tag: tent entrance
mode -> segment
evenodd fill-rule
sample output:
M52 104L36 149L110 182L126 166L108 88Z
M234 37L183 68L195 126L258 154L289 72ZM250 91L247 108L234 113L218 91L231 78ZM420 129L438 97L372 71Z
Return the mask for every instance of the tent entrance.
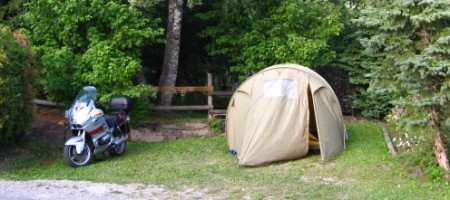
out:
M315 112L312 96L312 94L310 84L308 84L307 87L308 104L309 118L308 131L309 129L309 144L310 148L317 149L319 149L319 144L317 126Z

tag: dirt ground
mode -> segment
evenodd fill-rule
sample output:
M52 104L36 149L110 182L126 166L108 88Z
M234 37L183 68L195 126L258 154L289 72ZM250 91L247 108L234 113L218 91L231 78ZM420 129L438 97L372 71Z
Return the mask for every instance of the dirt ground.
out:
M131 141L143 141L150 142L174 139L183 139L200 136L208 136L213 134L206 123L194 122L177 125L170 125L158 123L150 123L148 126L136 128L131 127ZM34 113L34 121L31 132L26 136L33 139L45 140L56 146L63 146L65 141L71 136L70 131L66 131L67 122L62 111L55 110L43 109Z
M172 125L157 123L150 123L148 126L135 128L132 127L131 132L131 141L143 141L150 142L174 139L184 139L192 137L213 135L213 133L206 123L193 122L177 125ZM62 111L47 109L41 109L34 113L34 121L32 131L27 135L33 139L40 139L49 141L52 144L56 146L63 146L65 141L71 136L69 131L66 131L66 120ZM344 121L348 122L363 121L367 120L363 117L349 116L344 116Z

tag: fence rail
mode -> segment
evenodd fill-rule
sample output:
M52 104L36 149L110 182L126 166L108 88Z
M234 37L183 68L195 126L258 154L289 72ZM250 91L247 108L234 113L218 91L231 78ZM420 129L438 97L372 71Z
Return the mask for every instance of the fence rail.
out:
M207 105L194 105L172 106L150 106L149 108L150 110L167 111L177 111L198 110L208 110L209 116L207 118L212 119L217 116L223 116L226 114L226 110L214 110L213 101L213 96L230 96L234 93L231 91L214 91L212 84L212 76L209 72L207 75L207 86L201 86L195 87L191 86L175 87L154 87L157 92L206 92L208 96L207 97ZM61 106L61 104L56 103L38 99L32 99L32 103L37 105L52 106Z
M177 111L196 110L208 110L213 109L213 106L205 105L193 105L191 106L150 106L149 109L153 110L168 111L172 111L170 110Z
M207 86L193 87L190 86L186 87L154 87L157 92L205 92L212 93L214 89L213 88L212 86Z
M208 118L213 119L218 116L226 116L226 110L215 110L213 104L213 96L230 96L234 93L231 91L214 91L212 84L212 77L211 73L207 73L207 86L191 87L190 86L184 87L154 87L157 92L207 92L208 97L208 105L195 105L173 106L150 106L149 109L154 110L175 111L198 110L208 110Z
M63 106L63 105L58 103L52 102L46 100L36 99L32 99L31 102L32 103L36 105L48 106L55 107L59 106Z

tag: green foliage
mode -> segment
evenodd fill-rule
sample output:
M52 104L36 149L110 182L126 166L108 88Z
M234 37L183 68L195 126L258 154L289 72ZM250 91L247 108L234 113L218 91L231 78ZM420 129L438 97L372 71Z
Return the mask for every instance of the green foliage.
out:
M33 70L31 52L29 47L24 44L19 43L20 39L22 43L27 41L18 31L14 36L12 31L7 27L0 24L0 145L11 144L22 138L31 127L32 117L33 115L30 101L32 94Z
M424 177L419 177L423 179L427 178L434 181L442 179L444 173L443 169L438 167L436 164L435 155L432 153L434 145L432 141L434 134L430 127L423 128L410 126L407 131L397 128L402 119L399 117L404 110L397 107L393 109L393 113L387 116L388 118L389 126L392 141L397 150L399 156L398 159L404 164L404 168L411 171L422 172Z
M224 133L225 129L225 127L224 120L219 118L215 118L215 119L210 120L208 123L209 128L216 134L219 134Z
M135 86L133 82L136 74L141 70L140 57L140 48L144 45L162 41L158 37L164 32L157 25L160 19L148 20L144 19L141 13L130 5L119 0L107 1L100 0L88 1L70 1L34 0L27 5L29 10L23 18L29 23L29 35L39 60L40 83L43 87L46 94L50 100L61 102L70 102L79 88L88 85L95 85L99 91L100 101L107 102L110 96L121 94L132 94L136 96L146 96L151 88L143 86Z
M416 166L420 167L427 179L433 181L442 181L443 175L447 172L441 167L437 166L435 156L432 152L434 147L431 139L432 135L428 135L427 138L421 138L418 142L413 144L409 150L401 153L399 159L404 163L407 169ZM427 130L431 133L433 131L430 129Z
M377 30L371 30L359 27L354 23L352 23L352 19L357 18L361 15L361 10L375 6L384 5L386 1L378 1L367 0L363 1L348 1L346 4L345 9L342 9L343 17L343 21L345 28L342 34L334 40L334 47L337 48L337 59L334 64L347 71L349 76L349 80L352 85L353 89L352 93L347 94L347 99L351 101L353 110L367 117L375 119L383 119L385 115L389 113L392 106L390 102L395 95L393 92L387 90L382 92L367 90L372 79L371 69L385 62L383 54L374 54L370 51L366 51L365 52L360 40L374 34L376 34ZM382 88L389 88L389 82L386 80L386 87Z
M376 95L386 95L393 94L391 103L403 110L399 115L398 127L408 133L417 128L433 127L434 137L440 133L444 134L444 143L448 142L448 125L450 108L448 106L450 99L450 79L449 75L450 67L450 28L450 14L448 10L450 2L446 0L427 1L417 0L396 0L362 10L360 18L353 20L365 33L360 41L364 49L364 53L376 59L369 63L369 71L367 75L370 79L368 91ZM410 154L416 160L420 160L432 153L432 149L427 149L429 154ZM419 132L417 136L423 136L431 141L431 137L425 137L425 132Z
M129 115L131 119L131 127L136 127L143 126L149 123L147 117L149 114L149 108L150 104L148 102L146 98L133 98L132 101L133 105L131 111L130 109Z
M6 1L0 1L0 21L6 25L7 25L13 29L16 29L20 27L23 23L23 22L20 17L20 15L24 13L26 11L25 6L25 4L32 0L10 0Z
M370 93L363 89L362 89L353 95L347 98L352 102L352 108L359 112L364 116L372 119L376 119L380 120L384 119L385 115L389 113L392 108L389 103L391 101L391 97L387 95L375 95Z
M443 176L444 176L447 172L441 168L436 166L435 166L431 168L428 168L425 172L429 180L437 181L441 181Z
M450 35L448 13L449 1L443 1L423 2L418 0L405 3L401 1L394 1L385 7L367 9L362 12L362 16L354 21L360 26L369 30L373 30L369 36L360 40L366 51L384 59L382 63L373 62L370 73L371 77L370 88L375 94L380 93L395 92L394 104L405 108L412 109L411 114L419 112L429 112L430 105L443 105L448 101L450 91L448 73L450 65L450 52L447 51L450 45L445 42ZM412 123L418 119L411 119ZM404 114L402 118L408 118ZM428 121L424 115L424 120Z
M220 22L217 26L208 27L202 34L212 38L213 42L208 48L210 55L227 57L232 65L231 70L243 76L247 76L273 64L286 63L299 63L306 66L317 67L325 65L335 58L335 52L330 49L329 43L330 39L340 34L343 24L339 21L341 17L336 4L321 0L307 1L290 0L286 1L267 1L261 2L232 0L224 2L221 12L216 10L203 15L203 19L219 18Z

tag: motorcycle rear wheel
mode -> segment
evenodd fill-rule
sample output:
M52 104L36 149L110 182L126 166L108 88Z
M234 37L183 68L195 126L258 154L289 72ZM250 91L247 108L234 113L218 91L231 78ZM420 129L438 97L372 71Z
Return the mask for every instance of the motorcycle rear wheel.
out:
M84 150L79 155L76 151L76 149L75 145L68 145L64 147L64 155L67 162L70 166L75 167L79 167L88 165L92 160L93 158L93 154L92 147L89 143L85 143Z
M111 155L120 156L124 154L125 152L126 146L126 144L127 146L126 141L123 141L122 143L116 146L111 150L109 151Z

